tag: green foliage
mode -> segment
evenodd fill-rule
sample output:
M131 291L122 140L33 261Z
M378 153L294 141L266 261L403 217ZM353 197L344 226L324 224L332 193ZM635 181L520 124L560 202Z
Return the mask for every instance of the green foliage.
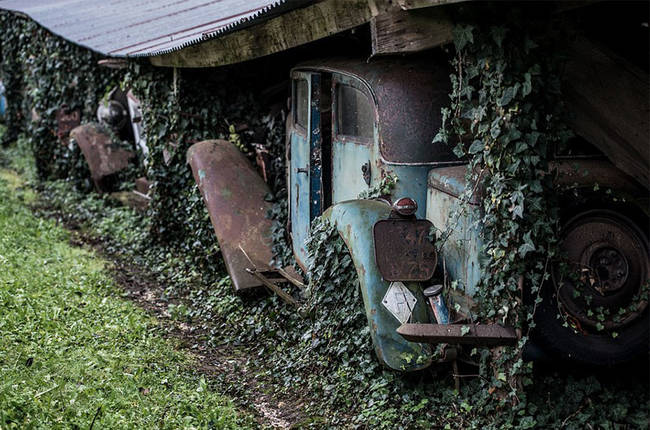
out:
M467 203L478 193L481 203L481 213L475 217L483 232L483 251L486 257L482 263L482 275L476 296L479 306L478 318L483 321L515 327L522 335L516 348L500 348L490 355L483 353L483 364L490 357L491 365L481 367L485 387L492 387L515 404L525 399L523 385L529 382L533 363L525 364L520 357L522 349L528 339L528 331L534 326L533 315L542 285L549 277L549 261L556 255L558 242L559 216L549 160L555 145L565 142L571 134L563 120L559 73L561 52L556 33L519 23L529 21L512 19L501 26L459 26L454 31L455 56L451 63L453 68L451 106L443 111L443 127L435 140L446 141L453 135L459 139L454 151L457 155L468 160L468 187L461 199L466 203L460 211L472 210Z
M189 355L177 351L174 343L163 339L155 321L132 303L123 299L105 270L105 261L84 250L69 246L69 234L53 222L33 217L27 207L17 199L19 181L6 182L11 173L0 171L0 268L0 332L0 424L1 428L90 428L93 421L95 428L212 428L235 429L252 426L250 419L240 416L227 400L210 389L205 378L190 370L195 364Z
M20 133L24 120L21 109L21 103L22 97L21 92L24 85L25 74L22 72L20 60L20 48L28 36L27 29L27 21L16 19L13 14L5 11L0 11L0 26L3 30L2 38L0 41L0 58L1 62L0 71L0 79L2 79L6 91L5 96L8 103L6 107L5 121L7 129L2 138L2 146L6 146L17 138Z
M385 196L390 196L391 192L394 188L398 180L396 176L388 174L381 178L381 181L377 184L359 194L358 199L370 199Z
M3 60L0 70L7 91L9 131L6 136L6 142L14 141L20 132L25 132L35 156L39 179L64 178L86 189L90 189L89 172L76 144L67 145L57 137L56 113L63 105L72 110L80 110L82 122L92 122L95 118L95 112L101 99L108 90L120 84L122 78L120 72L98 66L99 55L68 42L37 25L33 21L20 18L3 11L0 16L3 24Z

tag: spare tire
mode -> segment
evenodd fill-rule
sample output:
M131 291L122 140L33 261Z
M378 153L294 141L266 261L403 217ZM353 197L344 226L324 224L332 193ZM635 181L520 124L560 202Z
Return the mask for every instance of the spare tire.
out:
M612 366L631 361L648 352L650 333L650 323L648 309L648 294L650 274L650 249L647 230L648 216L629 217L618 211L596 208L577 213L565 222L561 234L561 245L562 255L553 265L550 279L541 291L542 300L535 312L536 327L534 333L534 340L554 357L588 365Z

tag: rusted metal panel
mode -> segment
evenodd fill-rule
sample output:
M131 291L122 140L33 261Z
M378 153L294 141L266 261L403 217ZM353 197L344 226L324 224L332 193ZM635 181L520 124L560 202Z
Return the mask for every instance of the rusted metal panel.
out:
M457 166L432 170L429 175L428 183L429 187L455 198L459 198L465 191L467 184L467 165ZM477 191L470 198L469 203L474 206L479 205L479 195Z
M269 191L268 187L242 152L228 141L218 140L198 142L191 146L187 153L187 159L192 169L195 180L199 187L210 216L228 272L232 279L235 290L239 291L264 285L259 279L247 271L270 271L269 263L272 259L271 222L266 216L271 205L264 199Z
M429 220L390 219L378 221L373 227L375 248L375 257L378 268L384 280L391 281L428 281L433 275L436 267L437 259L435 248L429 237L432 226Z
M478 346L512 346L516 345L518 338L514 328L501 326L496 324L488 324L484 325L476 324L404 324L397 329L397 333L406 339L413 342L423 342L435 344L443 343L452 344Z
M80 125L81 121L81 114L79 109L70 110L67 105L63 105L56 113L57 129L57 135L59 139L63 142L67 141L67 138L73 129Z
M108 191L110 176L124 169L128 166L130 159L134 157L135 153L123 149L113 143L109 135L97 125L93 124L87 124L75 128L70 133L70 137L76 141L80 148L88 164L94 184L99 191Z

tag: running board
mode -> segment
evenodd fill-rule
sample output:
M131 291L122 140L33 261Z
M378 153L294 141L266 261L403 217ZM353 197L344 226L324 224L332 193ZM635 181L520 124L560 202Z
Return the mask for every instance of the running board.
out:
M474 324L451 324L447 325L439 324L404 324L397 329L397 333L406 339L413 342L437 344L442 343L461 345L486 346L512 346L516 345L518 338L514 329L509 327L505 327L495 324L488 324L484 325Z

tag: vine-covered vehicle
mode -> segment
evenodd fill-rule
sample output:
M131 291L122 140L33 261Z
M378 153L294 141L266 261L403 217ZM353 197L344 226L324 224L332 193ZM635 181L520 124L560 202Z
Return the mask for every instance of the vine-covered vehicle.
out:
M373 343L378 359L389 368L408 371L424 368L433 362L432 344L491 346L516 344L519 335L512 327L473 323L474 301L481 273L480 183L469 200L460 201L467 186L467 164L455 156L451 145L433 141L441 125L441 109L448 104L449 84L448 69L425 60L384 59L375 61L335 60L300 65L291 71L292 92L286 151L291 244L297 263L308 273L310 263L306 245L312 221L321 215L334 225L347 245L357 272ZM553 163L556 186L564 190L562 241L565 258L555 264L536 310L535 341L550 355L596 364L616 364L648 352L647 288L650 269L647 208L633 204L637 197L647 197L647 189L599 156L557 154ZM266 285L283 294L277 282L281 278L300 284L288 270L269 267L272 257L266 184L243 154L227 141L203 141L190 147L187 158L205 200L235 291ZM451 358L457 349L447 349Z
M58 128L60 136L64 135L61 131L65 131L65 135L69 135L79 147L86 161L96 189L100 191L109 191L114 188L117 174L127 168L136 155L136 151L140 152L142 159L146 161L148 150L142 124L142 116L140 102L130 90L124 91L119 88L114 88L100 103L97 110L97 123L91 123L80 125L80 116L78 111L71 112L75 115L75 127L63 124L65 119L70 118L70 114L60 115ZM148 201L149 184L146 178L139 178L136 182L136 189L127 202L136 207L145 207ZM116 140L129 143L126 145L117 145Z
M4 84L0 80L0 120L4 119L5 114L7 106L6 101Z

